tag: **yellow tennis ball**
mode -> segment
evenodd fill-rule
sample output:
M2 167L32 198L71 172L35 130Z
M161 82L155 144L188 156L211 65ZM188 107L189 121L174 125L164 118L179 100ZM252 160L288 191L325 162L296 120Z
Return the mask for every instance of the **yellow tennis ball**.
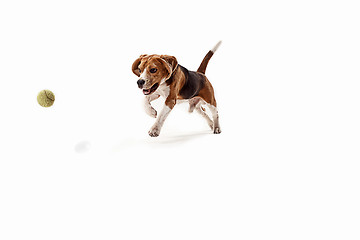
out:
M52 106L55 100L55 96L54 93L49 90L43 90L41 91L40 91L37 97L37 100L40 106L41 105L43 107L48 107Z

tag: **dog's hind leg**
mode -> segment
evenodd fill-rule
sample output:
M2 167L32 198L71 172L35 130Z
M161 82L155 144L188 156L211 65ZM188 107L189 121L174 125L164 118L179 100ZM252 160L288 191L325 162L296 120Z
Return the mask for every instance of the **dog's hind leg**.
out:
M213 129L213 122L210 118L206 113L204 108L202 107L200 103L198 104L197 104L195 108L198 113L203 117L204 117L208 124L211 129Z
M192 113L196 107L199 103L201 99L200 97L196 97L189 99L189 113Z
M212 114L214 125L213 132L214 134L218 134L222 132L221 131L219 123L219 119L217 107L213 105L209 104L208 105L208 106Z

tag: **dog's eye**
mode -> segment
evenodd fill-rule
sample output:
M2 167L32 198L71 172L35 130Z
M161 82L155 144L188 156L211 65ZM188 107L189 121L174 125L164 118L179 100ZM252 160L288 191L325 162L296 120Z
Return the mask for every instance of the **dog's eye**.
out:
M158 70L155 68L151 68L150 71L150 73L154 73Z
M138 69L139 73L141 73L141 71L142 70Z

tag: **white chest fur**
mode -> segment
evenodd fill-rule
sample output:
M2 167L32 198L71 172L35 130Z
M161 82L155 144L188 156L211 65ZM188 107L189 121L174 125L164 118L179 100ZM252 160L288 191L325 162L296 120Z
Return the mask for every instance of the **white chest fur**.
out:
M163 83L164 84L161 84L158 88L155 93L156 93L163 97L163 98L167 98L168 97L170 92L170 88L167 84Z

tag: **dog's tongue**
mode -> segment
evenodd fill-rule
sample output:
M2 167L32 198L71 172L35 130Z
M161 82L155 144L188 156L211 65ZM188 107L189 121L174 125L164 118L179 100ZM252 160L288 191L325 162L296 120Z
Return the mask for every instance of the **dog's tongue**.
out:
M149 89L143 89L143 92L145 95L150 93L151 90Z

